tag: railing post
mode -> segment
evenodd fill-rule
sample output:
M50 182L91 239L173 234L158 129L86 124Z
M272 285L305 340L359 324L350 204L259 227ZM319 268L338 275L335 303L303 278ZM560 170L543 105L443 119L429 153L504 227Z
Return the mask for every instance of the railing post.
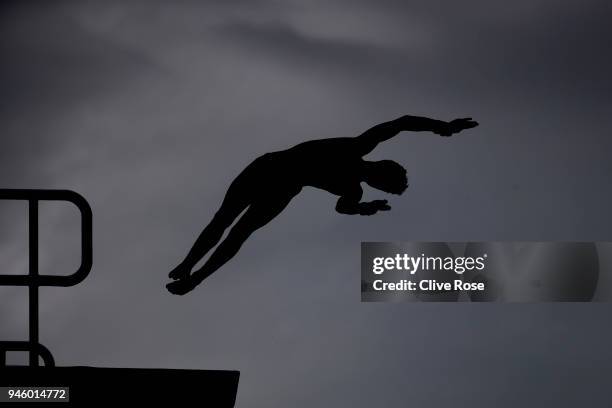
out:
M29 273L30 277L29 288L29 340L30 344L29 363L31 367L38 367L39 356L37 348L39 343L39 320L38 277L39 257L38 250L39 242L38 235L39 231L38 210L38 201L32 198L29 202Z

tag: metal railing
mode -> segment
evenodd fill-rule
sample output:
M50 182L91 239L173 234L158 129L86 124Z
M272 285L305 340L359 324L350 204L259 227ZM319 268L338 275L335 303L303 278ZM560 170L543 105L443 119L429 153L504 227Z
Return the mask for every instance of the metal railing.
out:
M25 275L0 275L0 286L27 286L29 290L29 341L0 341L0 367L6 366L6 352L11 351L29 351L29 366L34 367L39 366L39 357L43 360L45 366L54 366L54 358L48 349L39 343L39 286L46 286L67 287L76 285L86 278L92 267L92 211L88 203L82 196L75 192L67 190L35 190L13 189L0 189L0 200L19 200L28 202L28 235L29 273ZM39 201L61 201L73 203L79 210L81 214L81 264L76 272L68 276L50 275L39 275Z

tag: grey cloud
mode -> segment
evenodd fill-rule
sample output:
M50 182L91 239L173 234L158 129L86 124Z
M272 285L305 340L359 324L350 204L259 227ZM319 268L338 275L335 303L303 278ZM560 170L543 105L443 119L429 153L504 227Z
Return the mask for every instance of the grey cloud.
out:
M148 69L154 69L150 60L139 52L99 37L80 26L60 9L36 2L23 7L13 6L3 17L0 51L3 56L3 63L0 67L3 95L0 107L0 116L5 124L0 157L2 164L2 182L4 186L23 187L33 181L27 176L34 172L37 179L45 176L41 174L42 162L54 149L61 149L69 135L54 135L53 131L66 113L87 105L90 101L103 97ZM8 174L8 169L20 166L20 172Z

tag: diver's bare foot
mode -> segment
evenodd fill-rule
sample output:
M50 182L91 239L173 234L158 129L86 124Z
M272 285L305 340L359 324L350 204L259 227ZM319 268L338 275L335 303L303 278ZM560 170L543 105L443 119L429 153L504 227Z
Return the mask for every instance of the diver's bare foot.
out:
M168 275L170 279L177 280L185 279L189 277L191 272L191 270L182 265L179 265L171 271Z
M197 286L197 282L193 279L189 278L182 279L176 280L167 284L166 287L169 292L176 295L183 295L193 290Z

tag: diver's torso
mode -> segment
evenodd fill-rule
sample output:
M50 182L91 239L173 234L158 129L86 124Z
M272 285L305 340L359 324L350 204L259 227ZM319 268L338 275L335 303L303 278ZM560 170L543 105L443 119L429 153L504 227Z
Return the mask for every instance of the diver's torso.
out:
M328 191L333 194L342 195L350 188L361 181L362 158L353 153L353 145L350 138L337 138L308 141L285 150L267 153L257 158L251 165L257 169L257 173L264 174L274 184L302 186L310 186Z

